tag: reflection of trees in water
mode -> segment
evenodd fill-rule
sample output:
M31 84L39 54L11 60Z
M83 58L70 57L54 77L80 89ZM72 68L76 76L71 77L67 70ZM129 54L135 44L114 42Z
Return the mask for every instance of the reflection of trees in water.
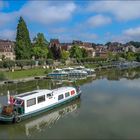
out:
M97 79L106 78L109 80L120 80L121 78L134 79L140 78L140 68L135 68L131 69L124 69L126 70L114 69L102 70L97 72L97 76L96 77Z
M4 93L6 96L9 89L11 95L12 94L18 94L20 93L29 91L38 89L39 88L45 88L50 89L57 88L63 86L71 86L87 84L92 82L93 80L98 79L107 78L109 80L120 80L122 78L133 79L140 78L140 68L135 68L131 69L122 70L116 69L104 69L96 71L96 76L90 77L88 77L84 79L69 81L68 80L66 81L56 79L52 80L46 79L48 80L35 80L26 82L22 82L15 84L9 84L1 85L0 88L0 93Z

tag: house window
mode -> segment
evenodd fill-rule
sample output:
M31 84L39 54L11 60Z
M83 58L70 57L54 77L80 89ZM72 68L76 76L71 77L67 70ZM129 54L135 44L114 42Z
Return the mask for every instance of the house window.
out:
M58 100L60 100L64 98L63 94L62 94L58 96Z
M27 100L27 107L29 107L36 104L36 98L31 99Z
M71 92L71 95L74 95L75 93L75 91L73 89Z
M66 94L65 92L65 97L69 97L70 95L70 93L68 91Z
M39 96L38 99L38 103L44 102L45 100L45 95L41 96Z

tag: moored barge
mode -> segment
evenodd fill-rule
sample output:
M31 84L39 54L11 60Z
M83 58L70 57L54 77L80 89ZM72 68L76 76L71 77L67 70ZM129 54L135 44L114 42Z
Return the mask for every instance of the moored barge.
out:
M30 118L39 114L50 110L61 105L71 101L81 96L81 91L79 87L61 87L56 89L50 90L46 89L36 90L29 92L28 92L13 96L10 97L10 101L8 105L2 107L2 109L0 115L0 122L9 123L17 123L28 118Z

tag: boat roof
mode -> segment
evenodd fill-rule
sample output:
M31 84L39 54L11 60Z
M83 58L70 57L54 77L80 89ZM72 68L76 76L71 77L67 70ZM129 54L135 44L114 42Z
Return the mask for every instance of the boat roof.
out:
M54 95L57 94L67 92L76 88L72 87L59 87L61 88L53 89L52 91Z
M44 95L45 92L45 94L52 93L52 90L43 89L41 90L35 90L30 92L26 92L15 96L15 98L23 100L25 100L36 97L43 95Z
M75 68L69 67L67 67L62 69L66 70L73 70Z
M36 90L30 92L26 92L15 96L16 99L27 100L32 99L30 98L35 98L39 96L45 95L51 93L55 94L53 95L59 94L65 92L67 92L74 89L74 87L61 87L56 89L50 90L46 89Z
M62 69L57 68L53 71L61 71Z

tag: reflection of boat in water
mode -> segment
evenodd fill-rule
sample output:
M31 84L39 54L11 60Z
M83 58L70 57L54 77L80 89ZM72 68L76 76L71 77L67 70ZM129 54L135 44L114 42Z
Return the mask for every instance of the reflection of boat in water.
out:
M80 98L72 102L62 106L56 109L49 113L49 112L41 117L37 117L37 118L31 121L27 121L25 125L25 130L26 136L30 136L34 134L32 133L40 132L44 130L45 128L53 126L59 119L77 110L80 106Z

